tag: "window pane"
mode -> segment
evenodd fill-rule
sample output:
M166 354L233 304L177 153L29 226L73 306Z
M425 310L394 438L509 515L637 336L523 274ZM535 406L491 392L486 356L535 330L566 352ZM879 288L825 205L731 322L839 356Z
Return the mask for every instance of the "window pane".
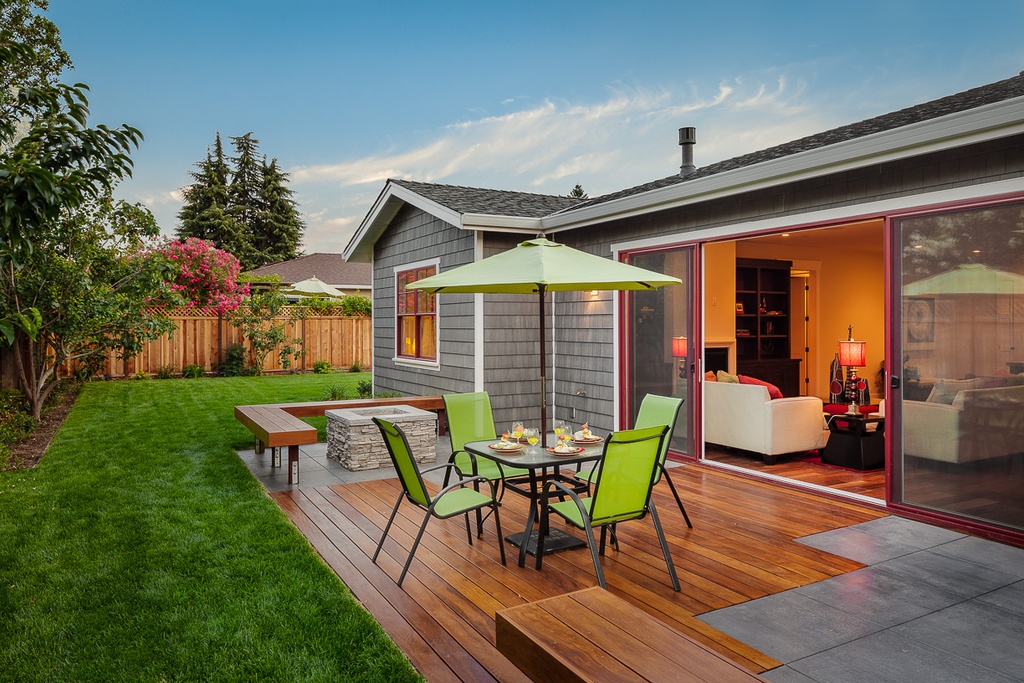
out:
M1024 529L1024 506L1020 494L1024 480L1024 336L1021 325L1024 320L1024 206L1016 204L902 219L896 223L901 240L901 337L903 364L901 440L902 502L966 518Z
M416 326L416 316L407 316L400 319L401 347L401 355L412 357L416 357L417 353Z
M420 341L421 357L432 359L436 359L436 337L435 320L434 316L420 316Z

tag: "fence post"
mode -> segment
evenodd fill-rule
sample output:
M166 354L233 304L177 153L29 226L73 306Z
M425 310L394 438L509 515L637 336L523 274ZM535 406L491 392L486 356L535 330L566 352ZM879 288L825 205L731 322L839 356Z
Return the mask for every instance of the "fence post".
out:
M306 317L304 314L301 320L302 353L301 368L303 375L306 371Z
M224 363L223 315L221 311L218 311L218 368L222 367ZM211 368L211 371L215 370L217 368Z

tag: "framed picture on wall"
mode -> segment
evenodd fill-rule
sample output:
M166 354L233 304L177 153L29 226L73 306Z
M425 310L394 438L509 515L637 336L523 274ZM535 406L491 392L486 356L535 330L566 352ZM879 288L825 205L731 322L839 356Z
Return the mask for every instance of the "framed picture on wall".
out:
M904 325L906 337L907 348L929 348L934 344L935 336L935 303L933 298L909 298L904 301Z

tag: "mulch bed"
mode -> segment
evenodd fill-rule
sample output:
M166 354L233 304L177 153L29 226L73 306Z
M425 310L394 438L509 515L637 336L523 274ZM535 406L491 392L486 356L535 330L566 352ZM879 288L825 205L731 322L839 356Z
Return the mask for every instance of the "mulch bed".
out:
M35 466L44 455L58 430L70 412L78 395L78 387L63 392L58 396L53 404L47 407L42 416L41 422L28 438L22 441L10 444L11 455L5 469L9 470L30 468Z

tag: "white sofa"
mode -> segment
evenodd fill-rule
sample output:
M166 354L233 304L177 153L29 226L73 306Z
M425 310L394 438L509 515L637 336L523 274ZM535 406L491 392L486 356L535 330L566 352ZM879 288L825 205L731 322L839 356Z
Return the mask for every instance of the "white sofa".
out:
M934 401L904 401L902 406L903 448L904 455L950 463L964 463L1003 457L1024 452L1024 386L964 389L956 393L951 404Z
M807 451L823 447L828 436L823 417L823 403L821 399L807 396L789 397L771 400L766 387L758 385L704 381L704 441L761 454L767 464L774 464L779 454Z

